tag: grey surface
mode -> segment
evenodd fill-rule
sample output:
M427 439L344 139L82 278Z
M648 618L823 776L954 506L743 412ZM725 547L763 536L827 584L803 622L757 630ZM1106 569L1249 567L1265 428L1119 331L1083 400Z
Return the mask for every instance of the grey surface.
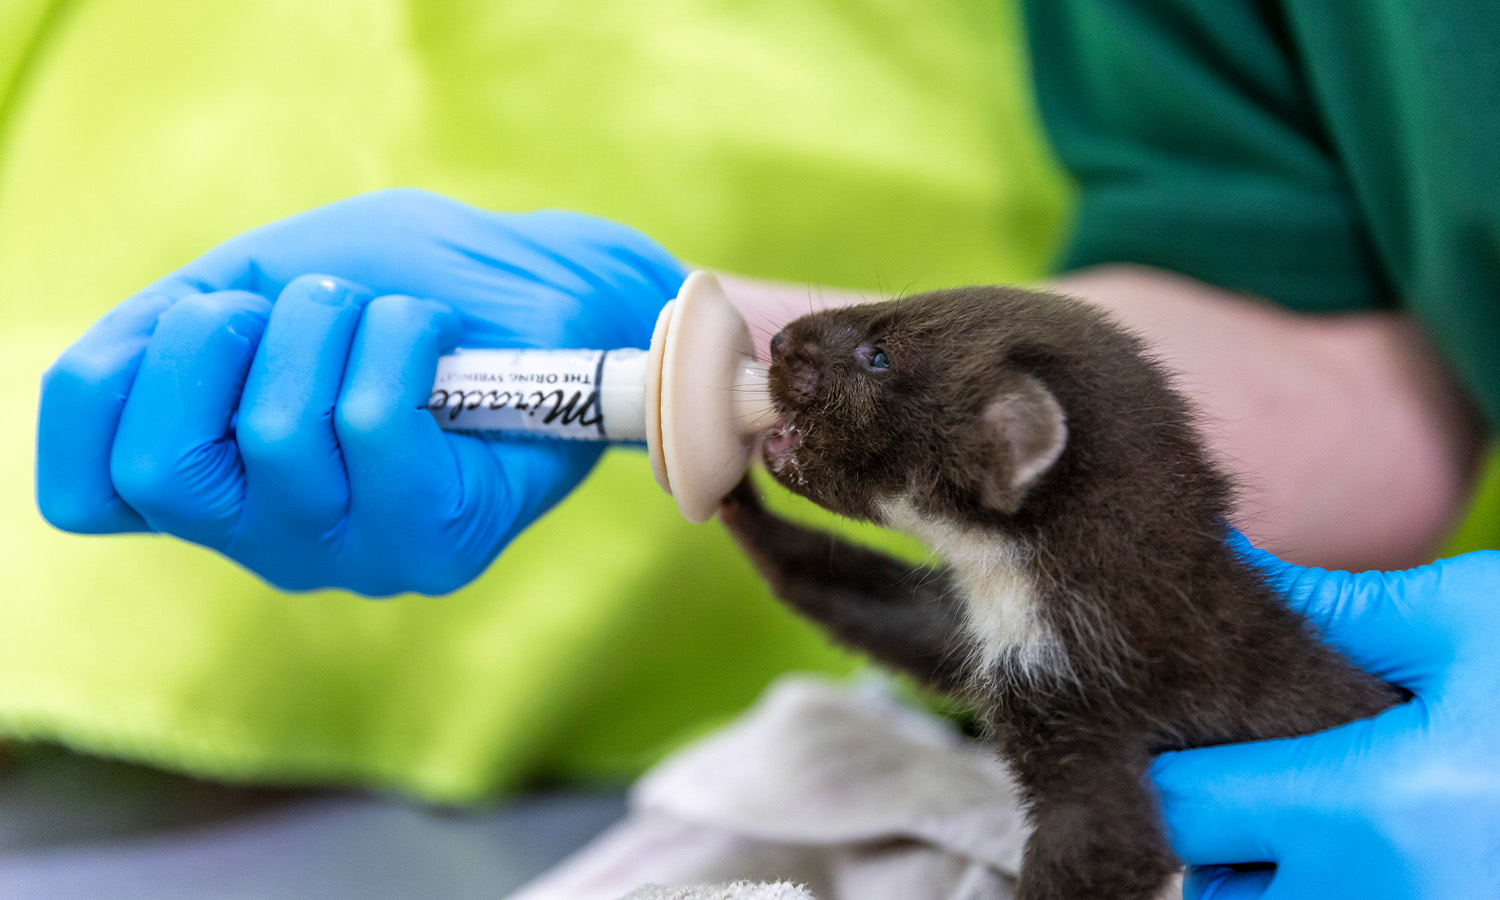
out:
M230 786L178 776L150 768L74 754L60 748L40 745L0 745L0 830L0 857L19 851L52 848L129 836L138 837L157 832L217 822L310 796L309 792Z
M0 898L7 900L71 900L75 898L135 900L307 898L390 900L397 898L501 898L577 848L624 813L623 795L549 792L477 811L436 810L365 795L274 792L223 787L115 764L59 755L28 760L0 778Z

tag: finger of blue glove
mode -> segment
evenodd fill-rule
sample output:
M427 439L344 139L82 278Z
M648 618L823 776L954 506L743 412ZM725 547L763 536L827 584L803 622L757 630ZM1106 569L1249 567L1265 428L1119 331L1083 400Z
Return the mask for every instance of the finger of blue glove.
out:
M568 294L580 298L592 298L599 304L608 304L615 315L589 323L588 345L609 348L624 345L646 346L660 306L675 296L687 274L681 263L644 235L602 219L564 210L542 210L497 221L496 227L506 229L508 242L534 251L530 267L551 283L563 286ZM592 254L621 263L610 278L604 278L553 248L567 246L580 255ZM573 346L576 336L572 335L551 340L547 345ZM600 326L611 325L609 333L600 333ZM642 297L655 298L655 302L640 303Z
M226 289L244 290L275 297L295 278L310 273L321 273L368 285L387 293L425 293L436 286L430 272L437 259L447 254L458 260L465 259L460 247L441 247L441 237L460 225L460 236L465 217L488 217L459 202L415 189L389 189L351 197L272 221L230 238L150 286L152 290L175 297ZM437 242L442 251L435 253L431 243Z
M348 252L350 238L347 221L342 229L331 221L339 207L353 205L363 198L356 197L273 221L237 235L215 246L192 261L152 283L146 290L176 299L199 294L228 290L248 291L266 296L276 296L296 277L304 274L323 272L357 280L358 274L346 271L351 258L358 259L358 254Z
M1248 871L1239 871L1223 866L1207 866L1192 869L1184 880L1183 893L1184 900L1262 900L1273 881L1275 870L1262 868Z
M1449 629L1437 627L1413 605L1410 598L1433 597L1442 569L1432 566L1400 572L1345 572L1293 565L1253 546L1236 531L1229 542L1242 558L1265 573L1271 587L1284 597L1289 607L1301 613L1324 637L1364 670L1418 693L1429 688L1448 656Z
M110 476L110 457L123 408L161 312L169 306L172 299L152 292L135 295L102 317L57 359L43 376L37 435L36 493L39 510L50 523L64 530L81 533L116 533L148 530L146 522L121 499Z
M484 442L467 437L463 449L493 453L500 459L506 509L512 520L504 535L504 542L508 542L520 529L545 513L585 477L601 455L605 445L583 441L529 441Z
M355 284L324 275L308 275L292 280L279 294L247 377L236 425L236 439L246 470L246 516L256 531L269 530L282 540L315 540L336 526L348 512L349 484L334 425L334 411L363 307L372 298L368 291Z
M1298 850L1306 835L1294 827L1303 810L1343 808L1352 800L1341 778L1343 773L1370 769L1366 758L1379 748L1399 745L1402 736L1422 726L1426 706L1418 700L1392 708L1380 715L1302 737L1225 745L1160 754L1149 771L1159 795L1164 822L1174 851L1189 865L1217 865L1283 861L1288 850Z
M261 236L280 226L274 222L236 236L212 248L187 264L153 282L144 290L176 300L191 296L231 290L258 293L267 296L255 256L257 245L265 239Z
M350 489L349 526L365 550L364 556L388 566L392 584L411 584L419 574L398 571L415 534L425 534L458 512L464 488L454 450L426 407L440 355L454 346L461 335L461 318L443 303L399 295L383 295L366 305L352 344L334 417L334 427L345 462ZM381 595L381 573L372 572L362 592Z
M110 462L111 477L120 496L154 529L220 549L227 544L243 499L243 470L230 428L248 370L272 305L261 296L245 292L229 291L182 297L161 315L122 412Z

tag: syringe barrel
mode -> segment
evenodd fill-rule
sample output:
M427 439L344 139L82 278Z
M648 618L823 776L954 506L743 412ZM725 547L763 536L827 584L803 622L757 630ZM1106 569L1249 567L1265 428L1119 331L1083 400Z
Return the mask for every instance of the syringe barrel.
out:
M520 349L486 350L462 349L441 358L427 407L444 429L544 438L601 441L643 441L645 437L645 373L648 355L643 350L627 348L612 350L542 350Z

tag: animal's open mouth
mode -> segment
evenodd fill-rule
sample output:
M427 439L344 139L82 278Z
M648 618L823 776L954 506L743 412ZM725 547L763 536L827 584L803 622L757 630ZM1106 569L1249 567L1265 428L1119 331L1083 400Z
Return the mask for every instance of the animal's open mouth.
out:
M802 434L787 416L783 416L764 434L763 445L766 462L773 472L780 471L789 464L795 464L795 455L802 441Z

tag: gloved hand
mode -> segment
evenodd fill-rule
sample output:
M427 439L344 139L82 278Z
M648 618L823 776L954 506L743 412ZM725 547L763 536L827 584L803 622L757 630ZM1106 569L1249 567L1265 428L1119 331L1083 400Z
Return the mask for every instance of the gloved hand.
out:
M370 595L450 592L477 576L518 532L587 474L602 447L578 442L501 442L442 432L425 408L438 356L454 347L646 347L660 307L675 294L685 274L678 262L649 239L620 225L574 213L494 214L418 190L392 190L356 197L273 223L234 238L120 304L63 353L44 376L38 431L37 498L44 517L63 530L87 533L150 531L169 533L220 551L283 589L342 587Z
M1500 552L1474 553L1403 572L1354 574L1293 567L1243 543L1243 550L1267 571L1275 587L1357 665L1414 693L1413 699L1378 716L1309 736L1163 754L1152 768L1173 848L1192 867L1184 895L1215 900L1328 898L1457 900L1500 897L1500 610ZM1274 863L1275 868L1235 872L1224 863Z

